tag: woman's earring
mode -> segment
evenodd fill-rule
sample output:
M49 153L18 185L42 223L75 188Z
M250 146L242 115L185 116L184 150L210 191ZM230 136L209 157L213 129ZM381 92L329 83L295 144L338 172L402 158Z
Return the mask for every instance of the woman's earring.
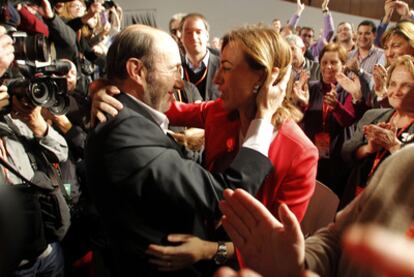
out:
M253 94L257 94L259 91L260 85L255 85L253 88L252 92Z

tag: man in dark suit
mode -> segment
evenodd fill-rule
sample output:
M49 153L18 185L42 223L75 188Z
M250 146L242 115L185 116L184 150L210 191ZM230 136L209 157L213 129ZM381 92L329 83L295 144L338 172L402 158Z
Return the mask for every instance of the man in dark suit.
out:
M110 237L114 276L200 276L204 272L198 264L180 271L163 273L149 263L145 251L150 243L166 245L166 236L171 233L189 233L207 240L214 230L215 224L220 217L218 206L224 188L243 188L253 194L257 191L264 178L271 169L267 154L272 135L271 117L279 105L262 101L263 105L258 105L257 118L253 120L240 152L231 165L221 174L212 174L193 161L183 158L181 150L174 141L165 134L169 122L164 114L171 104L173 89L181 87L181 63L177 44L167 33L142 25L132 25L117 35L107 54L108 77L122 92L115 97L123 106L118 115L98 125L91 133L87 143L86 154L87 173L89 185ZM166 254L164 268L172 264Z
M220 96L218 88L213 82L214 76L220 65L220 58L218 54L208 49L209 33L209 25L206 19L203 15L196 13L190 13L183 18L180 25L181 35L181 41L186 53L183 58L183 62L184 76L185 80L189 81L196 85L201 95L205 101L210 100L214 100Z

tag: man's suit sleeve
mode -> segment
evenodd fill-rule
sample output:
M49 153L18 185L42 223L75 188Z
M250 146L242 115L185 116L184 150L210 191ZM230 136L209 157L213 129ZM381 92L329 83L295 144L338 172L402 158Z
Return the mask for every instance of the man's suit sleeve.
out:
M225 188L242 188L253 194L257 192L263 181L272 168L271 164L268 158L256 151L246 148L242 148L239 154L227 169L221 174L213 174L193 161L182 158L177 150L173 147L169 147L169 138L165 136L154 136L161 131L153 124L144 124L135 117L121 122L123 127L113 129L102 148L104 160L105 168L111 168L111 172L108 176L110 183L115 184L125 183L126 178L135 193L142 194L151 191L146 197L157 201L158 196L166 195L170 201L206 211L218 213L217 203L222 197L222 193ZM136 137L131 130L144 130L148 137L146 146L141 142L136 142ZM118 143L122 139L122 145Z

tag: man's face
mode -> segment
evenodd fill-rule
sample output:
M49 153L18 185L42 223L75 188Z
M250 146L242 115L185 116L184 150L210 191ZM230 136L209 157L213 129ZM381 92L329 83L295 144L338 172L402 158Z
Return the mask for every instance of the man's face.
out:
M352 27L349 23L344 23L340 25L339 25L337 29L337 37L339 42L346 42L352 40L353 36Z
M186 19L183 25L181 37L181 41L185 49L186 53L193 56L202 54L203 56L207 51L207 46L209 38L209 34L203 21L199 18L193 18L191 17Z
M302 49L297 46L296 46L295 42L291 41L289 43L292 54L292 64L294 68L298 68L302 66L304 59L304 54L303 49Z
M179 29L180 21L181 20L175 20L173 21L172 21L169 27L170 31L170 34L178 43L181 37L181 33Z
M309 48L313 41L314 36L314 32L312 30L308 29L302 29L300 35L304 43L306 48Z
M272 23L272 27L279 33L281 28L281 24L280 20L274 20Z
M372 32L372 27L367 25L360 25L357 32L357 45L359 48L367 50L371 48L373 44L375 38L375 34L376 33Z
M165 112L169 109L170 105L173 100L173 93L174 89L180 89L182 84L181 77L181 61L177 44L175 42L171 37L161 39L156 44L158 46L154 54L153 68L148 71L145 79L144 90L145 92L143 101L155 109L161 112Z

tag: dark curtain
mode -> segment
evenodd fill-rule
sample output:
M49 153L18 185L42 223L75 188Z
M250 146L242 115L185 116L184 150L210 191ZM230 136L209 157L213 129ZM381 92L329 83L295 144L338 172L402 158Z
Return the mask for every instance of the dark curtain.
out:
M139 9L135 10L124 10L123 21L123 28L134 24L141 24L146 25L157 28L156 19L156 9Z

